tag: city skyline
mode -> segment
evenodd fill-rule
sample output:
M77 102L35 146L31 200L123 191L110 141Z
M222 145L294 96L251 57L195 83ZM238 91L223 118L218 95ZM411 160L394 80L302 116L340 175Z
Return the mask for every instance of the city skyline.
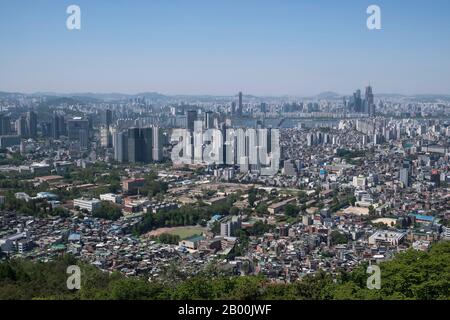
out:
M310 301L317 314L317 301L330 304L334 316L340 305L351 313L360 301L387 302L401 312L423 302L450 300L450 41L449 0L242 0L130 0L20 0L0 0L0 300L74 301L143 300L152 310L180 318L267 317L276 319L303 311ZM399 308L391 301L408 301L408 308ZM120 308L129 315L130 308Z
M190 3L175 1L168 3L155 1L150 4L136 0L132 5L119 1L112 4L104 1L89 2L81 0L74 3L67 1L42 1L37 7L32 1L4 2L0 5L0 30L10 30L0 33L3 50L0 55L0 90L11 92L96 92L100 93L123 92L128 94L149 91L172 95L230 95L241 90L259 96L311 96L326 91L333 91L346 95L369 84L378 89L376 93L421 94L450 94L450 62L446 58L450 53L450 45L445 40L450 28L450 23L444 14L450 5L447 1L435 1L432 7L424 0L408 1L347 1L338 5L330 0L317 3L285 1L281 4L273 2L241 2L211 3L200 1ZM80 5L82 16L81 30L68 31L66 27L66 8L72 4ZM367 7L372 4L380 5L382 15L382 30L368 30L366 26Z
M99 91L71 92L45 91L37 91L33 92L21 91L10 91L0 90L0 94L16 94L30 96L70 97L77 98L77 97L102 96L138 97L148 95L158 95L170 98L171 97L208 97L239 98L239 92L222 94L194 93L185 94L179 93L172 93L168 94L156 91L149 90L137 92L131 92L127 93L124 91L111 92L107 91L103 92ZM335 96L338 99L351 97L355 90L361 90L365 89L369 86L373 88L370 84L365 86L355 87L353 91L344 93L331 90L327 90L310 95L290 95L286 94L274 95L257 95L250 92L242 92L243 97L268 98L287 98L310 99L320 99L321 96L325 96L324 100L330 99L331 96ZM430 97L442 97L446 98L450 97L450 93L416 93L406 94L398 92L374 92L374 97L396 96L408 98L415 97L429 96Z

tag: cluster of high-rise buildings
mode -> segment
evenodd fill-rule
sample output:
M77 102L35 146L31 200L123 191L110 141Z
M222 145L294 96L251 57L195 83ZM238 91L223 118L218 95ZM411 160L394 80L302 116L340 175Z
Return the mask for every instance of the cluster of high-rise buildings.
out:
M62 114L55 112L52 116L50 121L45 121L41 122L42 137L46 138L59 139L64 136L68 138L71 141L78 141L83 147L87 147L89 138L89 134L92 126L88 119L84 117L68 117ZM19 136L24 137L37 138L37 126L36 115L29 114L34 112L29 112L26 117L24 116L20 117L16 122L17 132Z
M351 112L358 113L368 114L370 116L376 116L376 108L374 100L374 95L371 86L366 87L364 98L362 96L361 90L358 89L348 101L344 97L344 106L350 110Z
M21 114L14 122L15 130L12 129L10 116L6 114L0 114L0 136L3 143L0 147L8 147L16 144L20 144L20 139L36 139L40 137L53 139L57 140L64 137L70 142L77 143L83 150L88 147L90 136L92 132L92 126L89 120L84 117L71 117L55 112L49 120L44 119L39 123L40 131L38 131L38 119L36 111L29 111L25 114Z
M279 143L277 131L263 128L260 124L253 128L244 129L231 127L226 119L223 121L219 121L219 115L209 111L205 112L200 116L195 110L188 110L186 113L186 130L175 133L172 137L172 141L175 145L173 154L177 156L173 161L179 160L182 164L228 166L231 167L238 166L241 172L246 172L251 171L260 172L266 166L274 166L278 167ZM179 153L183 155L178 159Z
M114 157L116 161L123 163L144 163L159 162L163 160L163 152L164 138L162 129L156 126L152 127L140 128L130 128L130 129L114 133L113 138L112 145L114 149Z
M36 138L37 136L37 114L33 111L29 111L25 115L21 115L16 121L16 125L17 133L20 137L25 138Z
M242 116L243 114L243 94L244 93L240 92L238 94L238 106L233 100L231 107L231 111L232 115Z
M307 136L307 144L308 146L333 144L334 145L338 143L339 142L338 137L332 135L332 134L320 132L316 132L314 133L308 133Z

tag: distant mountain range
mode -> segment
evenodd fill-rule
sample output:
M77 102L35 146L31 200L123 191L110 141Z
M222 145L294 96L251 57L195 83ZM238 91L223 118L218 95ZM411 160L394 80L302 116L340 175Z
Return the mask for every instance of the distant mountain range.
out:
M314 98L321 100L330 100L341 99L343 96L337 93L329 91L325 92L323 92L313 97Z
M113 93L95 93L91 92L77 93L35 92L37 93L27 94L15 92L0 92L0 98L36 97L40 97L45 96L50 104L71 103L92 103L106 101L122 101L139 98L145 98L151 101L166 102L176 100L204 100L225 99L236 98L238 94L229 96L199 95L166 95L155 92L146 92L135 94ZM378 98L385 99L406 99L415 102L427 102L450 101L450 95L446 94L429 94L407 95L391 93L386 94L380 93L374 95ZM330 91L326 91L314 96L308 97L297 97L300 98L322 100L338 100L344 97L350 97L351 94L344 95ZM281 98L286 98L289 96L282 96L260 97L252 95L244 95L245 99Z
M153 92L148 92L136 94L111 93L94 93L90 92L82 93L71 93L69 94L65 93L43 92L32 93L31 96L36 96L59 97L71 98L84 99L94 99L99 101L112 100L124 100L131 99L139 97L144 97L150 99L164 99L168 97L162 94L157 93Z

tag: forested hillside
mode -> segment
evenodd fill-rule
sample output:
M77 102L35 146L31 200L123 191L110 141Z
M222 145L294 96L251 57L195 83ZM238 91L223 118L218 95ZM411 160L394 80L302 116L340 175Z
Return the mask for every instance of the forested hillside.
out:
M80 264L82 271L82 283L80 291L69 291L66 287L66 267L77 263L74 258L67 256L49 263L40 263L22 260L6 261L0 263L0 299L239 299L314 299L450 299L450 242L443 242L433 246L429 253L410 250L397 256L394 260L381 264L382 278L381 290L370 290L366 288L367 275L364 266L350 273L342 273L335 282L330 276L320 273L315 276L308 276L293 284L273 284L264 278L251 276L235 277L215 276L211 273L172 283L162 282L149 283L145 278L127 278L119 274L106 274L92 266Z

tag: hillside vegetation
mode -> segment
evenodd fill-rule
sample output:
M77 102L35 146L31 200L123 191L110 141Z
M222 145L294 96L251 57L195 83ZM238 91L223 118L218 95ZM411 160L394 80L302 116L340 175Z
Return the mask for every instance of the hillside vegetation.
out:
M420 252L412 250L397 255L394 260L380 264L382 273L381 278L382 282L380 290L370 290L366 288L367 275L363 266L350 273L341 273L336 281L324 273L319 273L314 276L308 276L293 284L273 284L263 277L257 276L233 277L221 276L212 271L192 278L178 281L155 282L151 283L142 278L127 278L117 273L107 274L90 265L80 264L82 271L82 283L80 291L69 291L66 287L67 276L66 271L67 266L78 263L72 256L66 256L52 262L44 263L21 260L4 261L0 263L0 299L175 299L226 299L239 300L272 299L290 300L299 299L315 300L326 299L450 299L450 242L444 242L434 245L429 253ZM167 270L166 279L174 279L172 273L177 270Z

